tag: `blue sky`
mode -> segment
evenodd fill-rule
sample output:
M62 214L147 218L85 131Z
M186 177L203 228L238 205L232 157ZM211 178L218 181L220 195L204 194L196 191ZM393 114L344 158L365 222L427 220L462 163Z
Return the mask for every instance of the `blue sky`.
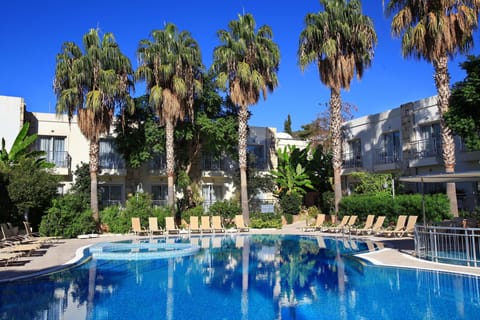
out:
M307 13L320 11L320 5L317 0L279 1L237 0L169 1L85 0L81 1L51 0L44 1L32 0L4 0L1 5L2 15L0 22L0 95L20 96L24 98L29 111L42 112L55 112L56 98L52 89L56 56L64 42L72 41L80 45L84 34L91 28L98 28L103 32L112 32L124 53L130 58L135 69L138 64L135 53L139 40L148 38L151 30L163 28L165 22L172 22L181 30L188 30L199 43L204 63L208 68L211 64L213 50L219 43L216 33L218 29L226 29L229 21L237 18L239 13L253 13L258 26L266 24L272 28L275 42L279 45L281 56L279 76L279 87L263 101L251 107L252 115L249 125L277 127L281 131L287 115L291 114L293 130L298 130L302 124L309 123L325 110L329 97L329 90L320 82L316 66L311 64L303 73L297 65L297 53L299 35L304 26L304 18ZM433 67L428 63L411 58L402 59L399 39L393 39L390 32L390 18L383 16L381 0L363 0L363 12L373 19L378 37L373 64L364 74L362 79L352 81L350 92L342 92L342 100L357 107L354 118L397 107L401 104L437 94L433 80ZM465 56L457 56L449 65L452 83L463 80L465 74L459 67L459 63L465 60ZM144 94L144 86L138 85L135 96ZM471 54L478 54L479 49L475 47ZM478 32L474 40L479 41Z

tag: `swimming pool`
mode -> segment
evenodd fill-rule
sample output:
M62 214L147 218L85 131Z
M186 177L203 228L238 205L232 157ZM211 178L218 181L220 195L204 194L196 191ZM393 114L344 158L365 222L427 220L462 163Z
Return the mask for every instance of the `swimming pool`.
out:
M176 238L175 243L192 244L199 251L171 258L117 260L91 259L76 267L32 279L1 284L0 289L0 319L167 319L171 320L194 319L477 319L480 312L480 278L445 273L374 266L354 257L353 253L366 250L369 244L348 239L298 236L227 235L219 237Z

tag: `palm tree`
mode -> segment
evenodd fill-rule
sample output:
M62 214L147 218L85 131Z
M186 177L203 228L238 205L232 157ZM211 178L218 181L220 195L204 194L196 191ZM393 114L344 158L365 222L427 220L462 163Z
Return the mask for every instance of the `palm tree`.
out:
M434 78L438 96L437 104L439 109L442 144L442 155L446 173L453 173L455 169L455 147L452 132L445 122L444 115L449 110L450 84L450 78L448 70L448 59L458 52L463 53L467 52L473 44L473 31L478 27L478 18L480 7L480 1L462 0L451 0L447 1L433 0L391 0L387 6L387 13L393 16L391 26L392 32L396 37L402 36L402 52L404 56L412 56L418 59L422 58L432 63L435 71ZM447 183L447 195L450 201L450 209L453 216L458 216L455 183Z
M154 30L151 35L152 40L141 40L137 51L140 61L140 65L136 72L136 79L145 81L149 96L149 103L156 111L161 125L165 125L166 137L166 153L168 188L168 205L172 210L175 202L174 193L174 171L175 167L174 146L174 130L178 121L183 121L187 118L193 121L193 103L195 94L201 90L201 84L200 80L203 68L199 46L188 31L179 32L174 24L169 23L161 30Z
M305 18L305 28L301 33L299 42L298 59L300 67L304 70L306 66L313 62L317 63L321 82L331 89L329 106L330 110L330 132L332 148L332 159L334 174L335 212L338 212L338 206L342 196L341 187L342 146L341 133L342 118L341 113L342 105L340 95L341 89L349 89L351 82L356 72L357 78L361 78L365 69L370 66L373 58L373 51L377 38L372 20L362 13L360 0L319 0L324 8L323 12L307 14Z
M217 34L222 44L214 49L214 60L212 68L218 73L217 82L221 88L226 89L228 84L228 91L231 101L239 108L238 119L239 123L238 136L238 147L240 174L241 203L243 218L248 224L249 218L247 183L247 146L249 106L258 103L261 93L266 100L267 91L272 92L278 85L277 75L280 57L278 45L272 39L273 35L270 27L266 25L262 26L256 30L256 23L252 14L238 15L238 20L229 21L229 30L219 30Z
M105 33L101 40L97 29L92 29L83 36L83 50L73 42L65 42L62 47L62 51L57 55L54 85L54 91L57 97L56 110L57 114L67 114L69 121L77 114L79 129L89 142L89 166L91 181L91 207L94 220L99 223L98 207L97 178L99 154L99 140L102 135L108 134L116 110L126 111L125 110L133 111L134 105L130 93L133 88L133 71L130 60L123 55L112 33Z

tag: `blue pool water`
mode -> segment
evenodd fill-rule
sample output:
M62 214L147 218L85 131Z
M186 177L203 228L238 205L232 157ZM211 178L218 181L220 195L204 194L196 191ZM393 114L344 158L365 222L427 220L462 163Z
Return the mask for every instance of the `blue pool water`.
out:
M349 240L311 237L285 236L253 236L228 235L223 237L192 238L194 250L188 254L167 256L146 260L142 255L171 247L149 245L134 252L142 257L128 260L117 259L91 258L79 266L44 276L0 285L0 319L170 319L356 319L478 319L480 314L480 278L436 272L394 268L377 267L352 256L356 252L367 250L368 244ZM185 249L190 240L177 238L175 243L182 243L180 248ZM128 247L115 252L130 254ZM99 251L93 247L92 254Z

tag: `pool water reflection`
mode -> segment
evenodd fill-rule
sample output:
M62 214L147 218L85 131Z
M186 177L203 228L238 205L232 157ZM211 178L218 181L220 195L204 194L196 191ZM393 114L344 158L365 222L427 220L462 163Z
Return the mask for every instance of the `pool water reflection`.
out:
M354 252L367 250L367 243L340 238L336 239L317 237L242 235L227 235L220 237L205 236L188 239L176 238L177 242L191 242L201 248L195 255L150 260L114 261L92 259L77 267L42 277L0 285L0 319L252 319L477 319L480 312L480 278L442 273L372 266L352 256Z

